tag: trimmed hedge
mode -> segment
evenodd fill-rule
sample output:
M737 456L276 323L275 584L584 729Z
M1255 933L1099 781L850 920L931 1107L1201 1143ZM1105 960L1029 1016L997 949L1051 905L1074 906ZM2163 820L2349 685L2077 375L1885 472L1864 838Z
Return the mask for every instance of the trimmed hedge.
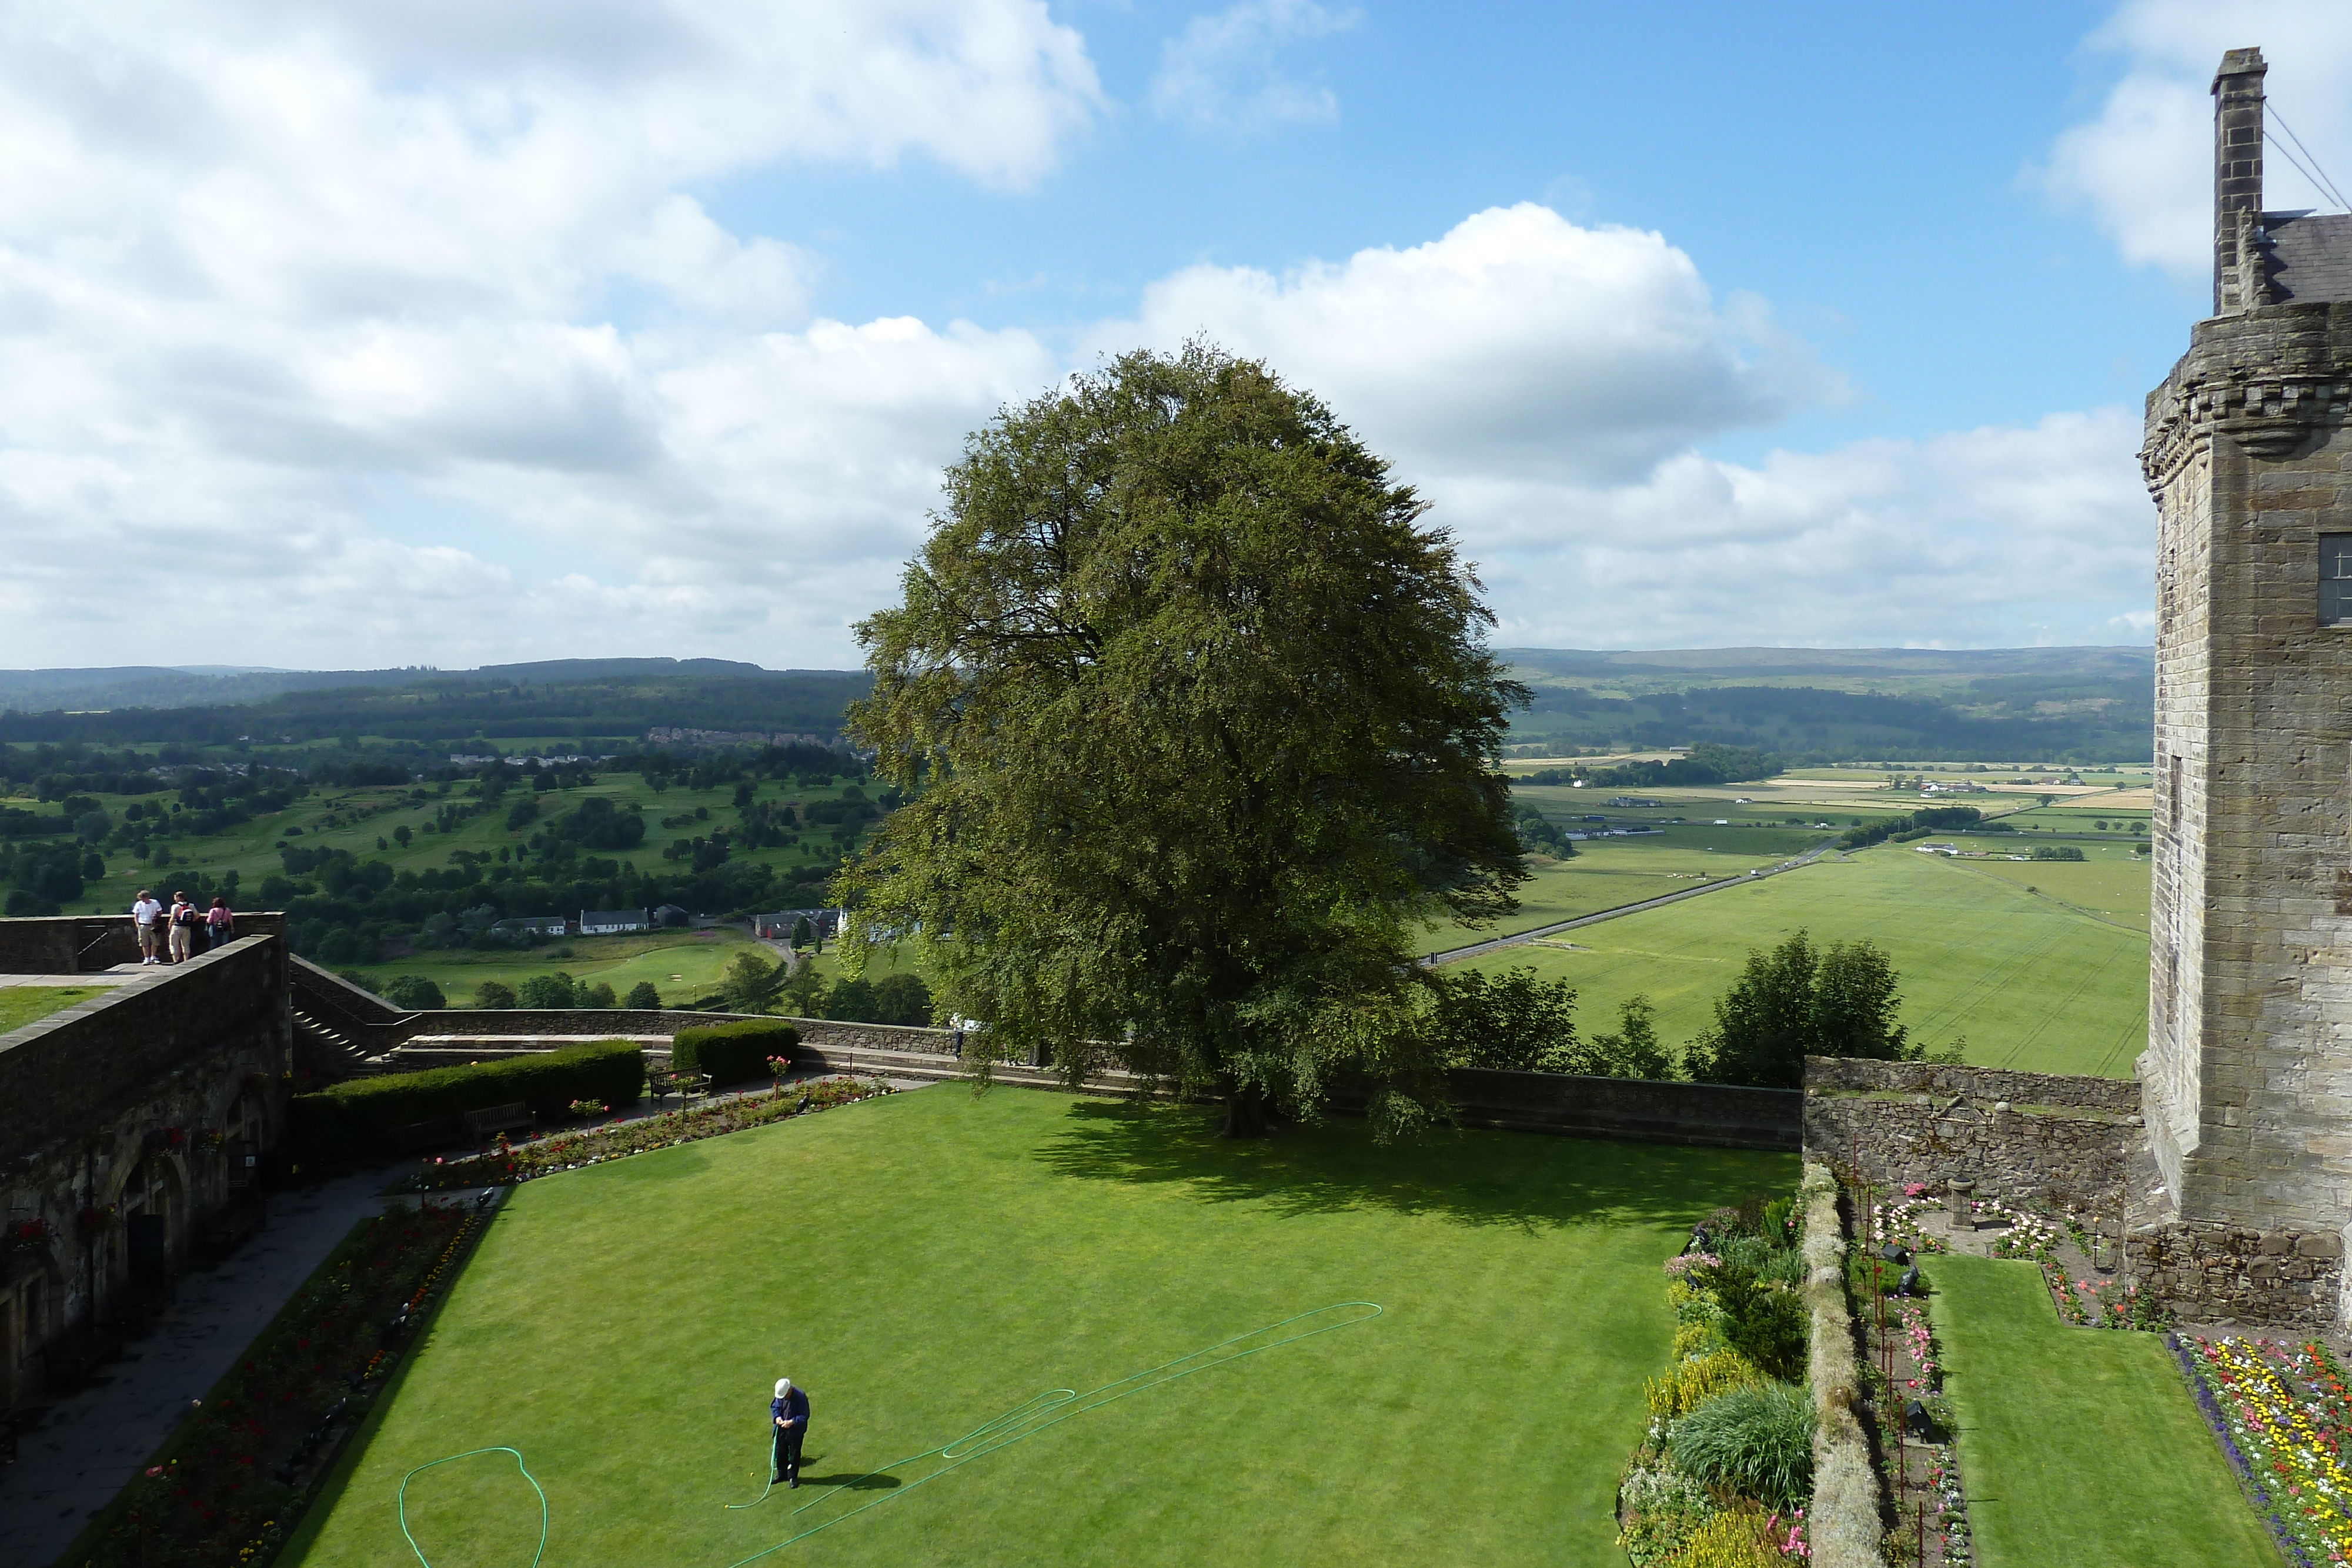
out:
M394 1131L426 1122L446 1122L454 1134L462 1113L521 1101L541 1117L562 1117L574 1100L597 1100L621 1108L635 1104L642 1093L646 1074L643 1048L621 1040L583 1042L552 1051L489 1062L352 1080L319 1092L299 1095L290 1102L295 1145L314 1156L335 1156L384 1149Z
M672 1066L675 1071L707 1072L716 1085L770 1076L769 1058L792 1056L801 1038L795 1026L782 1021L754 1020L684 1030L677 1032L672 1045Z

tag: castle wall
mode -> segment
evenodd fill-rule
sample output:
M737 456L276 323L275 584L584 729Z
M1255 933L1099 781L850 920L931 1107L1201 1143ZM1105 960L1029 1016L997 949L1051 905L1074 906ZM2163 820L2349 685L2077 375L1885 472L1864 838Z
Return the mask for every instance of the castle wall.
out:
M2159 508L2156 842L2151 933L2150 1050L2140 1063L2153 1150L2166 1182L2168 1218L2254 1232L2341 1233L2352 1212L2352 628L2320 622L2320 535L2352 532L2352 305L2323 303L2262 308L2198 324L2190 350L2150 399L2144 465Z

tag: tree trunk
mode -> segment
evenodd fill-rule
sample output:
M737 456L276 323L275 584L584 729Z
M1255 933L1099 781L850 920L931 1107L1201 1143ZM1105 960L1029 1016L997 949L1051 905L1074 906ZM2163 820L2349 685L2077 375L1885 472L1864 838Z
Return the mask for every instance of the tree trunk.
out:
M1236 1139L1253 1139L1268 1135L1273 1130L1263 1092L1255 1086L1238 1086L1228 1083L1223 1095L1226 1115L1222 1136Z

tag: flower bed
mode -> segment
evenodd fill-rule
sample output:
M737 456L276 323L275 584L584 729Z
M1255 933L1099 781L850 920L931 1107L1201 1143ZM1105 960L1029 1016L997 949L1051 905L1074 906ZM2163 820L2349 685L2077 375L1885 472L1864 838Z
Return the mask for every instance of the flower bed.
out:
M1758 1360L1802 1378L1802 1329L1794 1346L1776 1342L1770 1328L1795 1300L1790 1285L1799 1273L1790 1201L1711 1213L1690 1249L1662 1265L1676 1322L1673 1363L1644 1387L1653 1417L1621 1480L1618 1501L1619 1543L1637 1568L1759 1568L1811 1558L1802 1503L1811 1491L1811 1402L1803 1390L1769 1375ZM1793 1350L1795 1365L1780 1363Z
M2172 1335L2168 1342L2248 1494L2291 1560L2306 1567L2352 1563L2352 1476L2344 1466L2345 1445L2352 1440L2352 1406L2342 1367L2321 1343L2233 1338L2212 1340Z
M152 1563L244 1568L268 1562L289 1531L341 1437L355 1427L395 1357L480 1226L474 1212L429 1207L370 1219L324 1264L100 1519L66 1560L97 1568L127 1568Z
M559 1134L520 1145L511 1145L501 1136L496 1148L483 1155L433 1159L398 1185L400 1190L428 1191L514 1184L618 1158L730 1133L891 1092L880 1080L843 1077L824 1078L764 1092L749 1093L646 1118Z

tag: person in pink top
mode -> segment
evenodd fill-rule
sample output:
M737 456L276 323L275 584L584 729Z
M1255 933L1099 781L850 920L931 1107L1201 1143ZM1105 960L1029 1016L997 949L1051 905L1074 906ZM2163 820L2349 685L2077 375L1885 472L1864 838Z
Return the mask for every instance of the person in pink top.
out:
M214 896L210 908L205 915L208 951L222 947L234 939L233 915L225 896Z

